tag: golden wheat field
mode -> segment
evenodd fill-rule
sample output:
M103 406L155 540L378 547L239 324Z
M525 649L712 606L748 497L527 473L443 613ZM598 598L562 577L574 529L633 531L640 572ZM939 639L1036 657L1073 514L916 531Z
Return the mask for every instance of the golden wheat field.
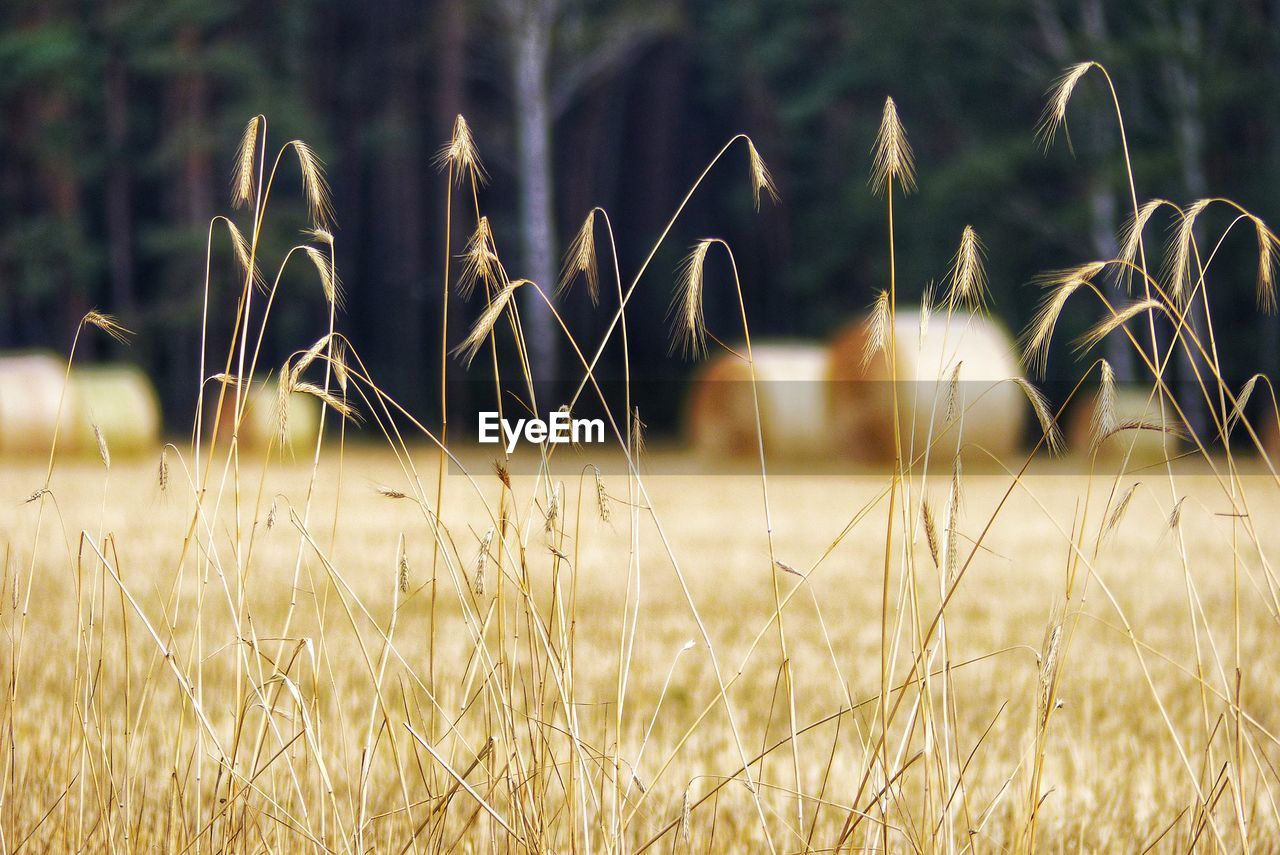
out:
M1041 750L1036 848L1105 851L1266 842L1276 834L1274 612L1269 584L1209 468L1179 474L1177 527L1162 470L1095 479L1050 463L1013 487L945 612L945 647L928 641L929 682L911 674L913 655L938 601L938 572L891 581L892 608L909 615L893 632L897 714L889 729L890 787L876 769L886 482L884 475L778 476L769 482L776 556L802 575L779 574L789 669L781 669L759 480L745 475L647 476L637 542L629 544L626 477L603 478L608 519L602 521L595 478L564 484L558 519L549 526L532 477L513 476L509 492L492 471L447 477L449 561L440 560L433 677L430 670L432 534L395 457L361 449L322 458L304 529L310 462L284 463L243 479L240 519L226 506L208 521L217 555L182 554L194 501L176 464L162 493L154 459L63 464L46 496L39 559L29 568L40 501L19 504L44 479L44 463L5 465L0 483L4 498L6 682L3 830L5 851L404 851L447 849L726 851L823 851L841 838L896 850L1013 847L1029 819L1032 763ZM1014 482L1010 475L964 475L956 544L963 560ZM508 495L513 544L477 572L476 558L500 496ZM1276 513L1274 480L1257 474L1239 478L1259 520ZM1097 543L1105 493L1138 483L1122 519ZM910 487L942 506L952 482L945 472ZM1048 669L1057 673L1047 728L1041 698ZM434 483L434 451L417 450L423 483ZM919 528L909 545L933 571L926 534ZM1233 565L1242 572L1239 626L1233 626ZM1278 534L1263 527L1258 543L1273 560ZM1069 573L1078 576L1070 610L1059 614ZM1224 693L1239 686L1241 715ZM246 550L233 554L237 524Z

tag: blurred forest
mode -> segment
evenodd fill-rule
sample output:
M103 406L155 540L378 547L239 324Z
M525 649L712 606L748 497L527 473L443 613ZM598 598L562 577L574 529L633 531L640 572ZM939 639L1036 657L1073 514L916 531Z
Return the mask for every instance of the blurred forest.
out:
M885 95L894 96L917 156L920 191L898 207L900 287L909 299L945 275L963 226L971 223L985 240L995 311L1018 331L1039 299L1034 274L1111 255L1130 204L1112 106L1099 76L1087 77L1070 105L1069 137L1044 153L1033 136L1044 92L1064 67L1086 58L1104 62L1117 82L1142 199L1231 196L1273 224L1280 219L1280 0L923 0L906 4L847 0L281 0L6 0L0 10L0 347L67 347L76 320L92 306L114 313L140 336L126 352L95 337L91 357L137 359L153 372L170 413L191 412L208 220L227 212L235 147L247 118L264 113L273 147L301 136L325 159L335 198L338 267L349 296L342 324L386 388L419 413L434 412L444 248L445 177L431 163L458 112L468 116L492 180L480 197L510 273L553 285L562 252L593 204L607 208L618 233L623 276L629 279L705 162L737 131L750 132L776 179L782 202L754 211L744 150L718 167L652 266L629 312L633 360L650 376L679 376L689 367L668 357L666 314L678 262L693 240L714 233L735 247L754 329L762 334L822 336L870 302L887 275L883 204L867 188L870 154ZM1255 311L1252 234L1240 230L1227 244L1212 295L1216 322L1239 333L1226 351L1233 378L1276 367L1276 321ZM269 344L271 365L318 337L325 312L319 289L301 264ZM271 201L268 270L307 222L292 173ZM615 307L607 290L598 309L576 290L563 300L574 332L594 346ZM706 307L712 330L733 338L736 312L726 288L710 287ZM227 249L215 245L215 277L228 330L236 282ZM1065 347L1050 362L1051 379L1077 378L1084 365ZM1064 342L1097 314L1083 300L1064 315ZM575 377L565 352L535 341L539 362ZM475 225L465 209L455 213L455 253ZM458 339L479 306L456 302ZM1226 222L1206 214L1206 233Z

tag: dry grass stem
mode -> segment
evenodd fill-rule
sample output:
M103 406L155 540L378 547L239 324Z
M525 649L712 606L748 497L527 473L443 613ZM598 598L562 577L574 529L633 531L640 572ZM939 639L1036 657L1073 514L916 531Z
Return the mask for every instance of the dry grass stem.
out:
M871 185L875 193L882 194L890 184L896 184L902 192L909 193L915 190L915 167L913 153L898 115L895 101L889 96L884 103L881 122L873 151L873 166L871 178Z

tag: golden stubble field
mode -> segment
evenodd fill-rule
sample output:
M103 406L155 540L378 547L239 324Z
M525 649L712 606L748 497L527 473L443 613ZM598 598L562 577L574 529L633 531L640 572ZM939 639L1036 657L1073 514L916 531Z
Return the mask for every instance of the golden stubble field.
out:
M889 592L890 703L880 706L887 474L774 475L768 482L777 559L798 573L770 568L759 476L714 473L692 458L658 449L651 458L643 479L650 505L630 510L626 475L603 475L608 520L601 519L596 478L568 479L551 503L545 482L515 474L509 491L479 456L471 478L448 475L432 637L433 528L394 455L351 448L322 458L305 526L310 461L272 462L260 489L261 457L241 464L239 536L231 480L190 540L194 495L175 454L162 494L155 459L60 462L48 496L22 504L44 480L44 462L0 465L0 549L7 558L3 605L4 751L0 815L4 851L535 851L806 851L887 846L891 851L1032 848L1110 850L1264 847L1276 837L1276 618L1263 561L1275 558L1276 481L1262 470L1240 476L1265 557L1259 555L1207 464L1182 468L1172 483L1163 467L1089 478L1078 463L1039 461L1006 499L1010 475L965 474L954 537L959 566L972 554L938 628L939 578L918 509L922 494L940 518L952 485L947 470L908 483L912 562L895 561ZM414 460L424 492L435 493L435 452L423 448ZM774 615L774 581L784 605L785 665ZM506 540L488 534L500 504L507 514ZM941 524L940 562L947 567L950 525ZM1131 484L1139 483L1118 520L1109 518ZM1060 615L1069 571L1076 577L1069 607ZM877 743L883 712L890 715L887 744ZM929 680L911 667L923 648Z

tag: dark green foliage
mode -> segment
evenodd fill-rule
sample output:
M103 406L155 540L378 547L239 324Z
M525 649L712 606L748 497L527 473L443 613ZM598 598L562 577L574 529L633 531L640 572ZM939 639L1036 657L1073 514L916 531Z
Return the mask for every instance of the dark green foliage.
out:
M1099 58L1114 74L1127 121L1140 198L1230 195L1274 223L1280 220L1280 32L1273 3L1161 0L1106 5L1094 0L1001 0L876 3L841 0L564 1L553 56L558 235L572 235L591 204L608 207L618 232L624 278L629 278L705 160L736 131L751 132L778 182L783 204L753 212L744 151L722 165L672 234L633 302L632 322L637 370L654 372L666 353L663 316L681 252L705 233L723 236L736 248L754 328L762 333L824 335L883 287L886 260L883 204L868 191L870 152L884 96L893 94L916 152L920 191L897 207L901 291L909 300L945 274L963 227L971 223L985 240L995 310L1017 329L1039 296L1027 283L1036 272L1098 258L1130 207L1112 108L1099 76L1086 77L1072 102L1068 132L1046 155L1032 136L1046 88L1066 64ZM208 217L227 210L232 153L247 117L265 112L274 144L304 136L328 163L339 221L337 263L353 294L344 324L391 392L420 407L432 401L443 243L443 180L429 163L459 109L469 114L494 180L481 200L514 276L519 270L508 51L500 2L383 3L105 0L21 0L0 7L0 348L62 345L80 312L96 304L150 337L174 340L137 351L162 376L171 410L190 409L178 395L192 366L169 360L196 331ZM1247 358L1276 359L1275 327L1252 313L1249 236L1227 244L1213 311L1257 339ZM314 286L300 270L286 285L301 295L268 346L270 361L305 337L324 310ZM305 223L293 171L285 170L263 254L269 268ZM605 263L601 310L573 301L565 316L590 342L616 301ZM733 335L733 304L710 287L706 304L711 330ZM1066 349L1054 352L1050 373L1074 377L1079 370ZM469 205L455 214L455 251L473 225ZM1094 310L1081 305L1062 320L1068 333ZM228 271L214 277L227 304L236 285ZM456 319L456 339L477 307L469 304ZM230 269L220 248L214 266Z

